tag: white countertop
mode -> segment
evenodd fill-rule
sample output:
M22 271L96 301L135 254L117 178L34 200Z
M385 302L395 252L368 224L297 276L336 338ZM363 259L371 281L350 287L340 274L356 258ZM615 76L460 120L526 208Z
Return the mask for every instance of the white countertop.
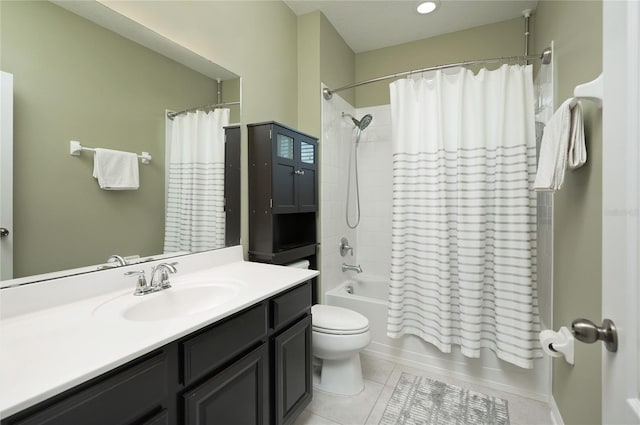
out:
M171 275L171 282L175 289L182 283L190 280L210 277L244 282L240 293L229 301L205 311L168 320L142 322L130 321L116 315L94 314L97 307L114 298L132 292L135 283L132 279L129 286L106 293L4 318L0 322L0 418L4 418L73 387L177 339L317 275L318 271L290 268L240 261L230 263L190 273Z

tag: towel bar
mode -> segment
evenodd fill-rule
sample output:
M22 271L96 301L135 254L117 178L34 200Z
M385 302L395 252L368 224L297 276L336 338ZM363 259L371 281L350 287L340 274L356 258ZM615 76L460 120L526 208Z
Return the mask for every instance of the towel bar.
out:
M580 99L587 99L593 101L599 107L597 108L602 108L603 98L603 86L602 73L597 78L590 82L582 84L576 86L574 90L574 97Z
M94 148L83 147L80 142L71 140L70 143L70 154L74 156L80 156L81 152L82 151L96 152ZM153 157L147 152L142 152L141 154L137 155L140 159L143 164L149 164Z

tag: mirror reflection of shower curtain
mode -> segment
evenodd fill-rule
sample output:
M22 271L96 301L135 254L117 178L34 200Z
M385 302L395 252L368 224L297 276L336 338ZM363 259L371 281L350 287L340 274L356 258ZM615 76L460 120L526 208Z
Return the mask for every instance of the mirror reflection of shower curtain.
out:
M225 247L224 182L224 127L229 124L230 109L216 109L207 113L200 111L177 116L173 121L167 172L167 195L164 252L194 252Z
M391 84L391 102L393 153L393 186L392 251L387 332L389 336L417 335L448 354L454 345L460 345L462 354L468 357L479 357L482 349L491 349L501 359L525 368L532 368L533 360L543 355L537 338L540 330L536 274L536 195L532 189L536 163L532 66L504 66L494 71L481 70L477 76L464 68L455 75L446 75L438 70L433 78L397 80Z

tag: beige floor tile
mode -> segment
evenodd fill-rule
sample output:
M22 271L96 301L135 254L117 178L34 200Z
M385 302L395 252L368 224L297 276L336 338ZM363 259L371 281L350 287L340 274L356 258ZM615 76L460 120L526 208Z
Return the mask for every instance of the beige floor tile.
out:
M336 422L330 420L321 416L317 415L306 409L305 409L296 420L293 425L343 425Z
M395 389L395 386L385 385L376 403L370 413L365 425L378 425L383 415L387 405L390 400L393 393Z
M517 396L512 396L510 397L505 397L508 401L510 421L511 425L550 425L553 423L550 415L550 410L546 403Z
M307 409L314 414L333 421L343 425L363 425L367 419L385 385L371 381L365 380L365 389L360 393L353 396L342 396L328 393L314 389L313 399Z
M383 384L386 384L395 366L395 363L367 355L362 354L360 355L364 379Z

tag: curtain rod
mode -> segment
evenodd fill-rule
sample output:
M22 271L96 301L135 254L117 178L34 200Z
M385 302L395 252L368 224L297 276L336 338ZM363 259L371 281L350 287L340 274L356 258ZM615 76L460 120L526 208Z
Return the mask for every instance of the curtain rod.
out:
M510 62L532 60L537 59L542 61L542 64L549 64L551 61L551 48L547 48L539 55L516 56L487 59L467 61L443 65L439 65L421 69L402 72L385 76L375 78L333 89L325 88L322 90L323 96L327 101L332 98L333 93L353 88L372 83L405 76L418 73L469 65L485 63Z
M185 113L203 109L213 109L226 106L240 105L241 101L236 101L232 102L226 102L208 105L205 105L187 109L177 112L167 112L167 117L172 120L177 116Z

